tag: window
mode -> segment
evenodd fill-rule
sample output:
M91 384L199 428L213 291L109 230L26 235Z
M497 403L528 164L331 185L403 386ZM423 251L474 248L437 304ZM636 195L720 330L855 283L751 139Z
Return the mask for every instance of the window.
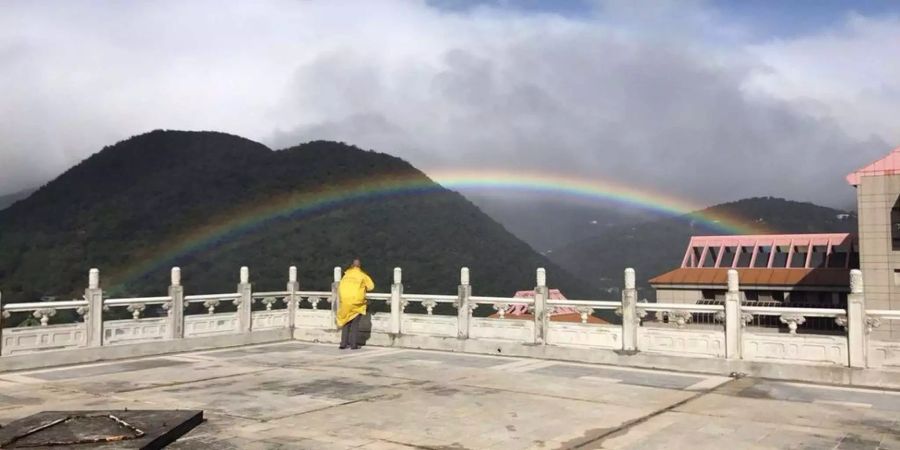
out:
M737 247L724 247L722 257L719 267L731 267L734 261L736 255Z
M768 262L772 249L770 246L759 246L758 249L756 259L754 263L753 267L758 268L764 268L768 266Z
M740 247L740 253L738 259L737 267L750 267L750 263L752 258L753 248L745 246L746 247Z
M825 267L826 258L827 250L827 246L821 245L813 246L810 262L810 268L818 268Z
M806 259L808 254L807 252L808 248L804 246L802 247L794 247L794 251L790 263L789 267L794 268L801 268L805 267Z
M832 246L832 253L827 266L830 268L841 268L846 267L849 250L849 245L841 245L839 246Z
M706 257L702 263L701 267L705 267L707 268L714 267L719 253L719 249L714 247L708 247L706 253Z
M700 259L703 251L703 247L691 247L691 257L689 262L688 267L701 267L701 263Z
M789 246L775 246L773 249L774 253L775 251L772 268L780 268L787 267L788 263L787 259L789 250Z

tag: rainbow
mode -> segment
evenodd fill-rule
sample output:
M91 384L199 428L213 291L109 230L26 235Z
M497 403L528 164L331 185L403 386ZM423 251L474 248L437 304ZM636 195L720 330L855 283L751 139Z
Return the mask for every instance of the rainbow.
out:
M594 201L603 200L665 214L669 216L686 216L698 223L726 234L765 234L770 231L732 216L711 215L702 211L704 207L693 202L657 192L637 189L611 180L590 179L546 173L465 170L461 171L439 171L430 173L431 180L419 174L373 177L346 183L327 186L313 192L286 194L249 207L243 206L212 218L206 223L171 238L157 246L155 251L137 257L134 263L116 272L113 277L119 286L146 274L181 256L195 252L232 235L251 230L271 220L314 214L349 203L395 196L412 195L438 191L441 187L459 191L476 190L555 194Z

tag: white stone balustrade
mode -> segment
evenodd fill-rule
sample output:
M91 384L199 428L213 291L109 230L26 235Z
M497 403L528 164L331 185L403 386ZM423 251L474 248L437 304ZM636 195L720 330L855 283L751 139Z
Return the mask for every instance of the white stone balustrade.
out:
M900 311L865 309L861 277L857 270L851 274L852 288L847 308L794 308L743 306L737 271L729 271L725 305L704 305L637 302L634 270L625 270L622 300L549 300L546 270L536 270L534 297L528 298L473 296L469 270L462 267L456 295L404 293L402 270L395 267L389 293L369 293L372 339L397 339L404 336L419 336L443 339L491 341L543 346L580 347L619 351L626 355L638 352L673 356L865 367L900 367L900 342L869 341L869 333L884 321L900 319ZM331 291L301 291L295 267L289 268L286 291L253 292L249 268L241 267L235 293L184 295L180 268L173 268L167 296L104 299L99 271L91 268L84 300L9 304L0 302L0 355L6 356L54 350L66 350L161 341L199 339L211 336L249 335L282 330L297 339L337 340L335 317L341 268L335 268ZM810 318L826 317L842 327L825 334L804 328ZM580 320L565 322L551 320L555 308L575 308ZM612 310L623 319L621 325L590 320L595 313ZM104 320L102 310L122 307L132 315L128 319ZM534 313L532 321L509 316L508 311L512 305L521 305ZM755 317L783 323L780 329L753 327ZM22 322L30 316L37 326L17 327L9 321ZM649 314L667 322L642 320ZM166 311L156 318L151 306ZM231 303L235 304L235 312L221 311ZM377 302L384 302L385 307L374 308ZM187 308L191 305L202 306L202 310ZM330 304L329 308L320 307L324 300ZM417 302L422 308L408 308ZM708 318L701 324L696 317Z

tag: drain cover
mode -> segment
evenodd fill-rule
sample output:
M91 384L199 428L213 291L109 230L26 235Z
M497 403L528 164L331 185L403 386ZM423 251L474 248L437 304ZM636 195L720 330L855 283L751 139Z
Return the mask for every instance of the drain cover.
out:
M68 447L91 449L156 449L164 447L189 431L204 420L202 411L160 410L130 410L128 411L65 411L43 412L15 421L0 429L0 448L53 448Z

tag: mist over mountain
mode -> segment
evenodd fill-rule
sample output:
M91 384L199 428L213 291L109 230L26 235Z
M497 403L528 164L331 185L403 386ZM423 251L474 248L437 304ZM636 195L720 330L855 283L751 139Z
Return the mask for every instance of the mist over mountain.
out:
M16 202L22 200L26 198L33 193L37 189L28 189L8 194L0 195L0 211L10 206Z
M4 301L36 300L44 295L79 296L89 267L100 267L104 289L123 295L159 294L167 288L169 267L182 266L186 291L192 293L233 291L240 265L249 266L255 289L283 289L289 265L298 265L301 285L309 289L328 289L333 266L346 266L353 257L360 257L382 293L388 289L392 268L402 266L407 292L456 292L460 266L470 267L474 292L481 295L510 295L517 290L533 288L535 268L546 267L551 285L582 296L588 293L585 285L523 243L458 193L441 188L408 163L398 158L336 142L314 141L279 151L237 136L214 132L154 131L106 147L19 202L0 212L0 287ZM325 206L319 209L301 208L267 217L266 207L278 199L318 195L333 187L380 177L397 177L418 180L417 185L428 187L414 195L374 196ZM245 223L253 226L229 230L230 223Z

